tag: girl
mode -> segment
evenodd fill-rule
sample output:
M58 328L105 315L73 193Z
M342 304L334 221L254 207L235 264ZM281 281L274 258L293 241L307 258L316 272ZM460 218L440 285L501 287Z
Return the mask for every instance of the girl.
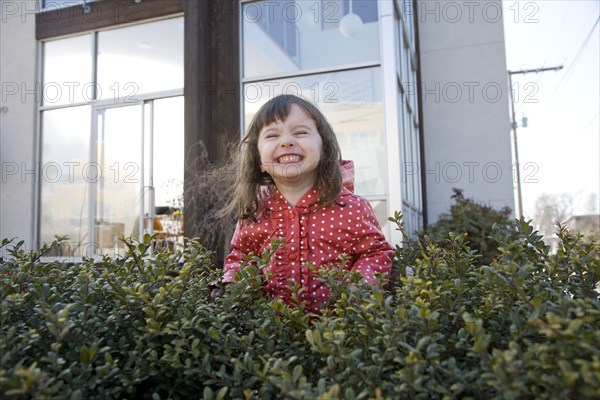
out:
M340 149L333 130L321 112L310 102L292 95L281 95L267 102L256 114L241 144L239 165L233 199L228 208L240 217L231 242L231 252L225 260L223 283L233 282L243 254L253 253L259 255L268 250L273 239L284 238L283 246L276 250L265 270L267 277L266 290L290 305L292 297L291 286L298 287L297 297L305 303L305 310L318 313L329 294L327 287L315 277L308 264L313 264L314 270L339 265L341 256L347 258L346 268L360 272L367 283L378 284L376 273L386 275L390 272L392 248L385 240L371 206L365 199L353 194L353 163L348 161L342 162Z

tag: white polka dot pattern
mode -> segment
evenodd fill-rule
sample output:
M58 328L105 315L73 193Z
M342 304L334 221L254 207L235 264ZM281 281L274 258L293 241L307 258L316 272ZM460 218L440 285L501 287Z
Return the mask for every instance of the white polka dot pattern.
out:
M288 285L295 283L305 290L300 291L299 297L306 302L306 309L317 313L323 303L328 298L329 290L315 278L308 264L314 265L314 269L326 268L332 264L340 264L340 255L345 255L349 260L345 267L360 272L367 282L376 282L375 273L386 274L390 272L393 249L384 238L369 201L344 189L335 202L325 207L318 207L318 190L314 188L305 194L295 207L291 207L275 186L266 191L264 211L258 214L256 222L245 220L238 223L231 244L231 252L225 261L223 282L233 282L243 254L253 253L259 255L269 248L272 239L284 238L284 246L277 250L266 269L269 278L265 289L274 296L283 298L288 304L292 296Z

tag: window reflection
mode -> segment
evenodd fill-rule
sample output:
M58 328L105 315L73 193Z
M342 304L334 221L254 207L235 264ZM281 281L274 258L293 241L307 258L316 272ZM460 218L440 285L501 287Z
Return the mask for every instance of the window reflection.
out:
M153 136L153 183L156 189L156 206L170 207L178 209L183 206L184 152L184 133L183 96L154 100L154 107Z
M355 70L313 75L280 80L246 84L244 88L245 126L249 122L260 107L271 98L282 93L299 95L311 100L319 107L331 124L338 137L344 159L353 160L355 165L355 192L362 195L386 197L387 168L382 96L380 89L380 68L367 68Z
M90 34L71 38L45 42L43 46L44 56L42 99L44 105L61 105L82 102L88 102L94 100L94 86L92 74L92 44Z
M95 237L98 248L102 249L101 254L107 254L110 250L123 253L124 249L118 238L136 234L134 227L139 216L140 202L141 174L142 132L141 105L137 106L121 107L100 110L98 121L98 139L97 143L98 161L102 175L98 181L96 202Z
M256 77L311 69L331 67L350 63L379 61L379 35L377 2L370 0L285 0L277 2L267 1L245 3L243 7L243 31L244 77ZM354 18L348 18L351 10Z
M98 33L98 98L125 102L130 101L133 96L143 93L149 93L183 87L183 18L180 17L101 32Z
M43 132L42 141L43 151L40 169L41 191L41 227L40 238L42 242L51 242L55 235L68 235L69 240L62 250L60 255L71 255L78 256L85 255L88 227L88 188L89 182L96 179L97 167L89 163L90 113L90 106L82 106L42 112L42 126Z

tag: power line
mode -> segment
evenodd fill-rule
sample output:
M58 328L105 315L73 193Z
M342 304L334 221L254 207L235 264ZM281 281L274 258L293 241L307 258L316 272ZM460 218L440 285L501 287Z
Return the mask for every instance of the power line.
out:
M562 29L567 19L567 18L570 14L572 8L573 2L574 1L570 1L568 7L568 9L564 12L562 20L558 29L556 29L555 34L551 42L549 43L556 43L558 38L561 33L562 35Z
M585 127L574 136L574 138L576 138L586 131L596 119L600 116L600 112L599 112L587 123Z
M572 70L579 60L581 56L586 45L594 32L596 27L600 21L600 17L598 17L595 23L588 34L586 38L580 47L575 57L566 72L561 79L558 84L555 90L550 97L549 100L551 100L554 96L562 87L564 82L568 82L568 78L570 78L570 74Z
M526 50L525 51L525 56L519 57L523 60L521 66L527 65L527 60L528 62L527 55L528 57L531 53L531 49L534 42L537 38L539 32L540 32L541 28L540 24L536 24L533 33L530 37L530 41L529 42Z

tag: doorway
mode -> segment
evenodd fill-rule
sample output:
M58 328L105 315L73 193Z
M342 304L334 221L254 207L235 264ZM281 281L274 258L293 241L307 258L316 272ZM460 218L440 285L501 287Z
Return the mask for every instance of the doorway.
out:
M151 251L166 248L172 250L183 243L183 173L184 169L183 126L183 96L144 100L138 104L98 107L94 109L94 129L92 133L96 145L91 158L96 158L99 172L98 180L91 189L90 204L90 215L94 215L93 230L89 234L95 246L87 248L96 256L106 254L114 256L123 255L126 249L122 241L123 237L142 240L145 234L155 234Z

